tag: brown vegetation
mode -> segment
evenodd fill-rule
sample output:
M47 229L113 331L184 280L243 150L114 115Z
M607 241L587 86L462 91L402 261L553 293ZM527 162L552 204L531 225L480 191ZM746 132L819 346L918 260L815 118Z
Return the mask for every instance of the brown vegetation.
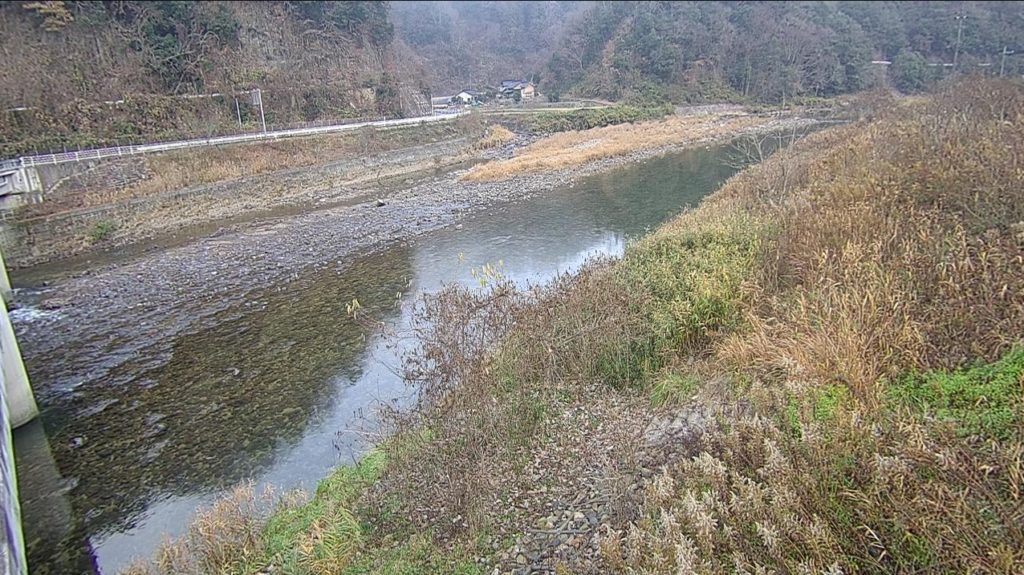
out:
M671 117L667 120L634 124L622 124L580 131L557 133L532 144L514 157L506 160L498 160L476 166L465 175L464 179L471 181L490 181L506 179L519 174L540 172L574 167L593 161L676 144L692 144L716 138L728 138L745 130L768 124L768 119L749 116L730 116L717 115L709 117Z
M511 131L503 126L499 125L492 125L487 128L485 133L476 143L474 147L480 150L485 150L501 146L515 140L515 134Z
M60 0L43 2L7 2L0 4L0 47L7 63L0 70L0 97L5 103L0 124L0 154L5 157L71 149L235 133L243 122L249 130L257 129L263 117L269 125L281 127L301 122L419 113L411 98L422 75L406 58L396 58L386 2L161 2L126 0L113 3ZM263 109L256 105L249 90L261 89Z
M1017 150L1023 141L1024 92L1014 83L981 83L945 93L928 102L894 108L871 122L820 132L732 180L715 196L630 249L623 263L592 271L510 310L504 308L521 296L498 291L475 302L439 301L437 339L444 354L426 354L439 369L425 389L441 389L421 421L434 433L426 455L395 459L390 493L418 510L434 508L433 525L453 513L488 518L488 502L519 486L513 438L536 450L550 431L551 414L598 401L588 382L610 383L599 395L646 392L679 412L707 412L709 424L691 431L700 438L693 457L666 463L620 520L601 525L602 564L596 567L577 555L564 561L571 572L876 572L955 571L1009 573L1024 569L1022 407L1024 354L1014 350L1024 332L1024 212L1013 196L1022 183ZM490 306L509 328L494 353L470 338L449 334L483 334L472 319L486 323ZM482 524L503 529L500 518Z
M1024 124L1024 91L1013 81L964 84L921 104L893 108L873 120L817 133L735 177L707 201L631 247L621 262L599 264L545 288L518 291L489 266L476 272L488 288L475 292L453 287L424 301L419 349L407 363L408 377L422 389L418 409L397 419L396 435L383 448L388 463L361 502L359 514L375 534L360 545L378 558L411 533L428 534L427 555L469 549L487 563L446 569L470 574L529 566L564 573L886 573L931 572L1020 573L1024 568L1024 280L1024 208L1018 200ZM597 502L598 520L552 528L549 512L582 502ZM536 556L516 552L553 531L565 535ZM653 422L681 422L673 435ZM410 573L431 573L421 560Z
M450 125L428 125L391 130L384 134L373 128L364 128L348 133L193 149L142 156L136 160L144 162L145 177L125 185L115 181L108 185L94 185L85 190L62 193L57 189L45 202L25 206L18 212L21 219L60 213L70 210L116 204L192 187L298 168L323 165L347 159L353 160L404 146L430 143L459 135L457 127ZM101 163L96 172L105 169ZM464 135L475 137L475 132Z

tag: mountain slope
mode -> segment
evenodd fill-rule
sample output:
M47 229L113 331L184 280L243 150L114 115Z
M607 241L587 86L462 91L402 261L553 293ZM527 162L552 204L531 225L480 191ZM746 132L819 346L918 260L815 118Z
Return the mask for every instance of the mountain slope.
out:
M548 64L542 88L548 92L617 99L636 97L691 101L737 99L782 102L797 96L827 96L859 90L889 80L900 90L913 91L940 77L946 63L957 62L958 71L980 70L998 73L1002 48L1024 45L1024 6L1018 3L797 2L625 2L595 4L566 29ZM1017 72L1021 67L1012 57L1006 64L1007 73ZM873 60L893 61L887 79L884 65L872 64Z
M260 118L246 91L261 88L267 122L273 124L379 114L397 115L402 112L402 82L416 86L418 75L395 58L388 3L377 1L355 2L78 2L10 2L0 6L0 44L7 62L0 70L0 98L4 103L6 121L0 134L7 148L51 148L139 138L170 137L239 129L239 121L253 127ZM187 97L226 94L220 97Z
M536 81L563 34L563 29L592 6L593 2L566 2L562 1L520 2L443 1L439 2L393 2L391 8L397 38L409 47L409 54L421 64L434 94L451 94L463 89L493 86L506 78L532 78Z

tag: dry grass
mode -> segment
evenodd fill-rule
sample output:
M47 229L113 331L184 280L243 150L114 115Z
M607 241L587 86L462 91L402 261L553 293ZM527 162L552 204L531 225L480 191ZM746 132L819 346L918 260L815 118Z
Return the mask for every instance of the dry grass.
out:
M529 146L514 158L489 162L475 167L464 176L465 181L490 181L506 179L522 173L534 173L567 168L606 158L627 155L637 151L675 144L695 143L714 138L726 138L767 123L769 119L750 116L733 116L714 115L703 117L686 117L674 116L664 120L634 124L622 124L580 131L558 133L547 137Z
M516 136L512 131L500 125L490 125L487 129L483 136L475 143L474 148L480 150L484 150L494 148L508 143L514 140Z
M585 382L599 380L616 389L653 394L658 403L713 412L715 423L703 430L698 456L670 466L646 483L644 502L602 525L602 566L569 562L579 572L680 573L1021 572L1024 568L1024 354L1011 351L1024 333L1024 206L1014 195L1022 186L1024 96L1018 83L980 83L873 115L872 121L818 133L734 178L708 201L629 249L623 263L590 271L541 295L498 291L481 300L444 294L429 314L435 322L425 390L433 390L418 422L432 432L429 453L408 457L386 485L386 492L427 513L422 520L443 525L450 514L469 514L471 529L485 528L497 493L537 488L537 479L518 484L515 462L545 441L549 417L566 400L587 402ZM558 146L600 141L571 133Z
M1024 472L1021 415L1024 390L1020 353L1008 353L1024 332L1024 210L1012 191L1021 189L1024 96L1018 83L983 83L960 86L927 102L900 107L869 122L809 138L791 155L780 155L736 178L696 212L659 231L663 243L713 217L750 217L752 212L777 231L763 247L762 260L740 295L746 324L711 339L707 361L735 383L705 399L720 423L704 434L704 453L651 481L636 521L607 529L601 545L608 565L626 573L816 572L951 572L1016 573L1024 569ZM905 383L906 374L931 370L925 384ZM949 371L968 363L999 360L969 371Z
M244 484L237 487L228 495L217 501L210 508L199 511L190 527L188 535L179 539L168 539L163 543L152 561L138 561L121 572L125 575L201 575L209 573L235 573L244 572L245 566L262 552L262 531L272 499L270 491L258 495L251 484Z
M1024 181L1018 159L1012 151L1024 142L1024 129L1012 119L1024 113L1024 101L1015 86L996 88L996 95L973 89L974 103L947 94L934 103L893 114L866 127L847 131L848 141L832 150L811 169L812 184L800 190L778 214L782 231L761 285L760 308L750 315L754 335L737 338L725 347L737 362L765 369L788 366L827 382L847 385L863 400L874 401L878 382L908 369L951 368L973 359L995 360L1017 342L1024 327L1024 275L1017 266L1024 254L1013 226L1024 220L1024 206L1013 197ZM989 110L994 98L1001 100L997 114ZM953 107L964 107L960 113L949 113Z
M525 493L549 494L550 479L530 463L557 441L570 407L602 405L608 397L654 398L662 413L710 413L705 425L652 449L686 453L639 481L638 462L649 456L626 426L611 426L605 478L610 486L635 481L640 491L610 491L617 509L599 522L598 557L569 553L558 560L562 573L1024 573L1024 296L1024 204L1018 200L1024 174L1024 91L1017 82L974 82L928 100L879 113L872 120L815 134L735 177L707 201L628 249L623 262L597 265L544 289L516 290L489 267L479 272L489 287L480 293L453 287L424 301L419 329L421 348L407 361L408 377L423 390L418 408L397 418L397 440L386 447L389 465L365 499L375 534L397 537L430 528L449 549L471 547L481 533L509 534L508 523L528 528L537 516L517 506ZM593 457L591 446L582 444L562 458ZM379 540L359 542L364 551L384 544ZM597 420L595 428L625 419Z

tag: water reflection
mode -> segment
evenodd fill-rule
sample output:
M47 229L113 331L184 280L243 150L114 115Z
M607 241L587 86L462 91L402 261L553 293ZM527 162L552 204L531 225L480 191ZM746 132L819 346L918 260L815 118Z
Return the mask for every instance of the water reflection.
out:
M501 206L465 222L462 229L443 229L415 247L413 267L415 290L430 291L444 282L460 281L472 284L469 268L502 261L505 275L520 283L528 281L539 282L575 268L594 255L621 255L627 239L639 236L690 206L694 206L735 172L724 160L728 148L717 148L689 150L585 178L574 186L522 202Z
M267 289L214 318L213 327L179 337L168 350L154 345L136 352L133 359L116 367L103 381L124 383L92 386L51 405L44 420L51 440L17 443L25 522L36 527L29 547L33 573L115 572L134 556L149 556L165 533L181 534L195 509L245 478L285 488L312 486L334 466L367 447L366 437L356 428L360 412L408 393L396 375L398 351L384 333L369 333L345 317L345 304L356 297L365 306L376 308L391 331L404 332L411 322L409 301L448 282L473 282L469 268L502 260L504 272L516 282L539 282L576 267L595 254L621 255L628 239L652 228L712 191L735 170L725 166L723 149L688 151L584 179L578 185L523 202L501 206L450 228L420 238L413 246L398 247L352 263L345 272L317 271L289 284ZM49 475L36 475L28 461L52 449ZM60 371L29 365L34 374ZM77 484L69 492L62 476Z
M407 288L410 270L408 249L396 248L385 258L367 258L357 262L342 275L323 271L284 287L259 292L242 306L222 312L215 327L177 339L166 362L152 368L144 351L139 360L117 366L109 379L129 383L81 390L71 401L46 410L44 419L50 431L52 449L62 474L78 484L71 492L71 502L81 518L79 527L102 551L100 564L108 564L107 555L121 559L130 549L104 543L109 532L133 530L140 522L170 527L186 518L197 501L263 471L305 435L308 428L333 410L337 387L358 378L370 334L345 318L345 303L357 297L367 306L392 315L395 294ZM193 500L173 522L149 509L156 501L179 497ZM50 562L52 540L29 546L34 565ZM35 522L35 509L26 505L25 522ZM25 490L36 488L33 478L26 475ZM68 572L72 565L63 565L52 572ZM19 454L34 451L19 444Z

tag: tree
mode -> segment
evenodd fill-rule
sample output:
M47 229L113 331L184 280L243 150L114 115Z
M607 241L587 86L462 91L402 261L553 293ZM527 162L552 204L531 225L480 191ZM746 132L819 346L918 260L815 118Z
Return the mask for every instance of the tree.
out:
M69 24L74 21L74 17L67 7L65 2L60 0L52 0L48 1L42 1L30 2L24 5L24 9L35 12L38 16L42 18L42 24L45 30L53 32L62 30Z
M928 63L918 52L905 48L897 54L891 65L892 82L896 88L905 93L916 93L922 91L929 84L932 75Z

